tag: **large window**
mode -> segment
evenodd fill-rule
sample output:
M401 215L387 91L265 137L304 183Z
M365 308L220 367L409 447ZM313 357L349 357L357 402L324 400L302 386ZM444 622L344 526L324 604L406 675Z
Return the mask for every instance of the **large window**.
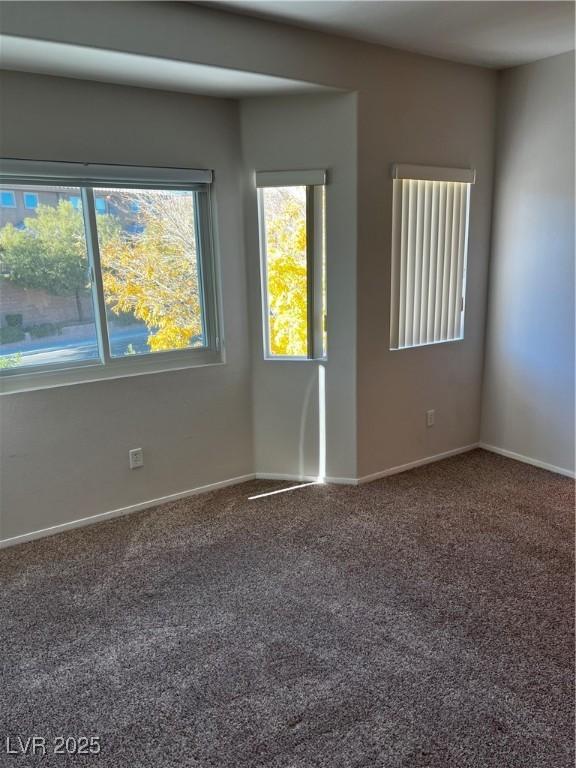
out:
M463 339L464 334L465 294L470 188L475 179L475 173L469 170L400 165L394 167L393 196L391 315L391 349L401 349Z
M105 376L216 361L219 344L210 227L209 172L74 166L67 164L29 164L3 161L3 176L13 190L22 186L27 197L35 196L37 206L0 212L0 371L11 379L21 374L57 372L98 367ZM76 179L91 172L93 177Z
M257 177L259 201L264 344L265 357L271 359L316 359L326 357L326 270L325 247L325 197L324 172L289 172L259 173Z

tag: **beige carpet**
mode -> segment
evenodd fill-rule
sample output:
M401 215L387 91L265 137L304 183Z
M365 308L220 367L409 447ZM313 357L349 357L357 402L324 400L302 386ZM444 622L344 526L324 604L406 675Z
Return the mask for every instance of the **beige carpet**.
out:
M0 765L80 765L119 768L244 768L413 768L573 768L573 484L567 478L478 451L360 487L313 486L259 498L249 498L283 487L280 483L252 482L0 552L0 644L4 673L0 697L0 738L7 736L100 736L100 756L25 758L0 753Z

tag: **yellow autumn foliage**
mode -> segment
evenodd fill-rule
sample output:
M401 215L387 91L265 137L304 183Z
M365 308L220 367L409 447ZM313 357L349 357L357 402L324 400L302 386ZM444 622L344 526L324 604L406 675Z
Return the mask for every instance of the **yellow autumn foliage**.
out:
M120 231L101 245L101 255L104 291L108 307L116 314L131 312L136 318L144 322L149 330L148 343L152 351L176 349L188 347L202 335L202 326L196 261L192 235L187 246L185 239L173 236L164 217L146 215L144 232L136 236L127 236Z
M305 210L301 202L286 195L271 214L266 214L267 274L270 352L274 355L303 357L307 356L307 286Z
M152 351L186 348L202 337L202 324L193 221L192 200L167 198L148 203L143 199L141 216L142 232L136 235L117 230L100 243L104 292L108 308L116 314L131 313L148 327L148 343ZM305 203L288 192L275 198L266 221L268 298L270 350L274 356L307 356L307 288Z

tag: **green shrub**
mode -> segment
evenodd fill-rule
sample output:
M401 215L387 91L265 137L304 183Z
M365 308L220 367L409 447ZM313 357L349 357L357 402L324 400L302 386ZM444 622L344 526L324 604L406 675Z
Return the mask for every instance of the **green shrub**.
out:
M13 326L7 326L0 329L0 344L7 344L17 342L22 340L25 338L25 334L21 327Z
M30 334L34 338L39 338L53 335L57 335L60 331L59 325L49 322L44 323L30 326L26 329Z
M0 356L0 370L2 370L16 367L20 364L22 357L22 353L15 353L11 355Z
M17 327L21 328L23 323L23 315L19 313L17 314L6 314L5 317L6 325L9 327Z

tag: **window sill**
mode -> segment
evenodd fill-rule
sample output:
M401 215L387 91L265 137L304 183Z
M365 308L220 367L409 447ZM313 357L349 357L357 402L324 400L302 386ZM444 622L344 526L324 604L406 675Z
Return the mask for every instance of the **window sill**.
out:
M161 353L162 359L155 360L148 356L142 359L129 360L123 359L116 360L107 365L97 363L51 370L25 371L18 373L3 374L0 378L0 395L6 395L117 379L225 364L223 353L216 351L198 350L172 353Z
M428 342L414 345L399 347L390 347L388 351L395 352L401 352L405 351L422 349L424 348L437 347L441 345L446 345L451 344L460 343L464 341L464 336L459 338L449 339L431 342Z
M320 363L327 363L327 357L316 357L312 358L304 357L276 356L264 356L263 359L264 362L291 362Z

